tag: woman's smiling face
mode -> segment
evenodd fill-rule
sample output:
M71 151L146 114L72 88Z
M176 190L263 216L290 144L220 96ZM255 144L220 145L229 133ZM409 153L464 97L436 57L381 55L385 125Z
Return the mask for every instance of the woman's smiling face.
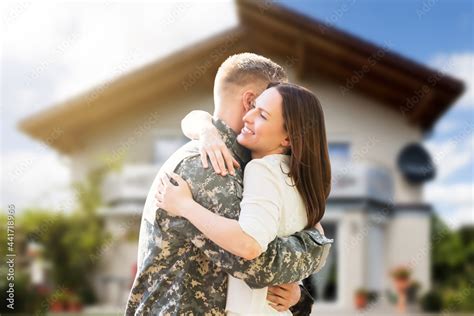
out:
M280 94L276 88L268 88L255 101L255 107L248 112L243 118L244 126L237 138L238 142L243 146L252 151L252 158L260 158L272 154L279 154L284 153L289 145L288 136L285 130L282 109L282 104L283 100Z

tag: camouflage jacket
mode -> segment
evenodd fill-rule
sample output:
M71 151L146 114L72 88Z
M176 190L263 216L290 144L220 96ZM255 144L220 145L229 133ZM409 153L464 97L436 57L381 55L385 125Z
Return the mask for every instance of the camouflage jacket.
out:
M316 229L306 230L284 238L277 238L269 244L267 250L254 260L245 260L225 251L209 240L188 221L181 217L170 216L161 209L156 209L154 197L159 178L164 171L174 171L185 179L190 186L194 199L203 206L218 214L234 219L239 217L243 188L243 169L236 170L236 176L222 176L215 174L212 168L203 169L196 142L191 141L172 155L162 167L151 188L147 198L141 223L136 276L127 302L126 315L224 315L225 311L228 274L243 280L252 288L260 288L272 285L300 281L323 267L332 241L320 235ZM235 133L220 120L213 122L220 132L227 146L232 150L242 167L250 160L249 152L237 143Z

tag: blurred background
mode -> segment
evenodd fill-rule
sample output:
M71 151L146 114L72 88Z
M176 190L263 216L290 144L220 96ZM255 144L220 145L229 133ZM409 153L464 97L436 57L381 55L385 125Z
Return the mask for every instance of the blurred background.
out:
M231 54L248 51L268 56L288 70L290 80L314 91L323 104L333 172L332 189L323 223L327 236L336 240L325 269L313 277L314 315L341 314L439 313L474 312L474 179L473 1L387 1L354 0L342 1L228 1L85 2L2 2L1 123L1 211L2 261L1 272L2 313L36 313L71 312L99 315L122 313L135 272L139 224L146 195L160 166L174 150L186 142L180 130L180 120L192 109L212 110L212 85L217 66Z

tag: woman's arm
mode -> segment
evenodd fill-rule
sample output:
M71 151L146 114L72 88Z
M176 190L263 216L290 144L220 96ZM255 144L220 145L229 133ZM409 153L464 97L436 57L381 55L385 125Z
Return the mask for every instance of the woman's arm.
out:
M237 220L230 219L216 214L205 208L193 200L189 204L184 216L187 219L208 238L214 242L220 247L233 254L241 257L247 260L251 260L256 258L262 253L262 249L256 240L243 231Z
M179 184L176 186L171 183L169 178L162 178L162 183L159 187L156 197L157 201L157 207L165 210L172 215L181 216L188 220L207 237L223 249L233 254L248 260L254 259L262 253L262 249L257 241L242 230L237 220L230 219L216 214L205 208L193 200L191 192L186 182L179 176L173 173L169 176Z
M189 138L195 140L200 140L200 147L199 149L202 163L204 168L208 168L208 156L215 172L224 176L227 174L227 169L230 174L235 175L235 171L234 167L241 167L237 161L232 155L231 151L227 147L217 129L212 122L212 116L207 112L199 110L195 110L186 115L186 116L181 122L181 127L184 135Z
M267 245L277 236L280 219L281 194L278 179L271 170L271 166L258 158L248 163L245 170L243 198L241 202L241 209L238 221L218 215L195 202L188 185L181 177L175 174L171 176L176 182L176 186L171 183L169 177L163 177L156 196L158 202L157 206L171 214L181 216L187 219L208 238L222 248L236 255L248 260L254 259L267 249Z

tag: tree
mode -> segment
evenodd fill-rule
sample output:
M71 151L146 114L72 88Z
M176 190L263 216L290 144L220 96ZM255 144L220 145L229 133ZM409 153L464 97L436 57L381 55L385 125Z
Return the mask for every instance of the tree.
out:
M431 237L432 245L432 263L433 287L435 292L439 292L441 296L443 309L449 311L474 311L474 301L471 299L474 292L474 226L465 226L457 231L451 230L438 216L432 215L432 227Z

